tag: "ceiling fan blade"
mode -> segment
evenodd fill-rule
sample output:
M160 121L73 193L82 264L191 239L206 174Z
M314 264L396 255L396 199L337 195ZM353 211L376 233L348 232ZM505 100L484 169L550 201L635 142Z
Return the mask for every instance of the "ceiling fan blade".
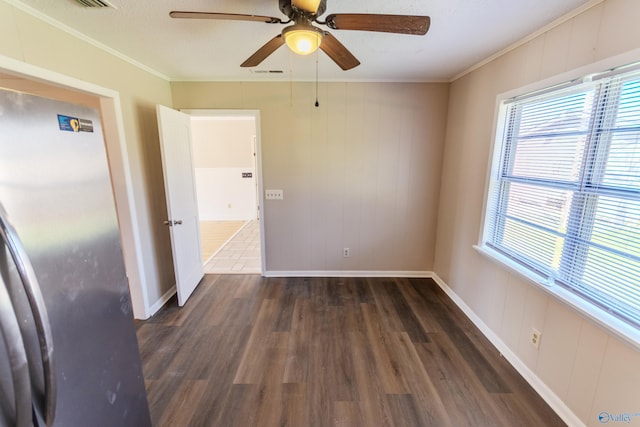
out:
M426 34L430 26L430 17L426 16L400 15L366 14L332 14L326 17L326 25L333 29L344 30L354 30L384 32L392 33L405 34L422 35Z
M325 32L320 45L320 49L324 51L333 61L345 71L354 68L360 64L359 60L341 43L328 32Z
M310 13L315 14L319 7L322 0L292 0L292 4L296 9L305 11Z
M280 33L278 35L265 44L244 62L241 65L241 67L253 67L259 65L263 61L276 50L284 44L284 39Z
M205 12L174 11L171 11L169 15L173 18L190 19L203 19L228 20L249 21L271 23L282 23L281 19L274 17L256 15L236 14L223 13Z

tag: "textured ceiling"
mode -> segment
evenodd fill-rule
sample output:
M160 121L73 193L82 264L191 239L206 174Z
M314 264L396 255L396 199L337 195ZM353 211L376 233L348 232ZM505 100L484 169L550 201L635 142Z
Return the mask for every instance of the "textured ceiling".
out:
M242 68L238 65L283 29L282 25L253 22L173 19L169 17L170 10L200 11L266 15L287 19L279 10L277 0L135 0L109 0L116 9L85 8L73 0L1 0L16 5L23 5L59 22L173 80L313 80L315 76L316 55L301 57L292 55L284 45L255 69ZM400 35L359 31L329 30L360 60L361 65L349 71L343 71L322 52L318 54L320 80L347 81L447 81L479 62L579 7L598 0L411 0L399 1L377 0L327 0L327 13L366 13L427 15L431 17L431 28L425 36ZM256 71L282 70L284 74L263 74Z

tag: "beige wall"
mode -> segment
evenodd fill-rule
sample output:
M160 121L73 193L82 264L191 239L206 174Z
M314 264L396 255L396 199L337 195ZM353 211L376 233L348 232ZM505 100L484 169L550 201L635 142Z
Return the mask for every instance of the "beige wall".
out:
M640 47L640 26L636 23L640 13L640 3L636 0L607 0L453 82L450 91L448 120L439 208L435 271L508 348L531 370L586 424L592 426L600 425L597 416L600 411L618 412L640 412L640 353L541 290L476 253L472 247L479 238L497 95L564 72ZM532 326L543 332L539 351L527 342ZM640 416L633 422L640 423Z
M128 155L131 167L141 240L145 278L148 304L152 306L174 283L168 232L162 224L166 211L155 110L155 103L172 104L169 82L119 59L0 0L0 54L17 60L117 91L120 95Z
M311 83L295 83L291 92L289 83L205 83L173 82L172 89L175 108L256 109L260 111L264 189L284 189L284 201L265 201L267 271L427 271L433 268L436 208L440 183L440 171L449 84L414 84L320 83L319 108L314 107L316 86ZM343 247L351 248L351 258L342 258Z
M251 117L242 119L234 118L204 118L192 118L192 132L194 164L194 168L253 168L253 162L252 155L253 151L253 138L255 134L255 120Z
M192 139L199 217L201 221L216 220L250 220L258 218L256 162L254 155L256 131L256 120L253 115L242 117L193 117L191 121ZM250 179L242 175L246 173L251 173Z

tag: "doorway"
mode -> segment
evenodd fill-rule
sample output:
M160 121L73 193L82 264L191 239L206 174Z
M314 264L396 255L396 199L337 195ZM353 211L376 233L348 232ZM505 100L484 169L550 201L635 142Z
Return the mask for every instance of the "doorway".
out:
M191 124L195 176L200 222L201 242L205 274L263 274L262 228L260 217L260 188L259 113L253 110L182 110L192 117Z
M53 72L36 66L0 56L0 81L5 88L26 92L35 95L83 105L99 110L101 116L111 178L112 182L124 259L129 285L133 314L136 319L147 319L156 309L149 303L146 285L147 277L143 261L144 254L140 242L140 231L138 227L136 204L133 194L133 185L123 128L123 121L119 94L115 91Z

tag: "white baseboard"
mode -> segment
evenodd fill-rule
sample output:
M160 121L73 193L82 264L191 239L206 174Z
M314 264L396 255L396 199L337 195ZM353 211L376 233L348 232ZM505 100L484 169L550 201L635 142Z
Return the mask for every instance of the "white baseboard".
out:
M167 301L173 297L176 294L177 290L175 286L173 287L163 294L160 299L156 301L153 305L149 307L147 319L152 316L165 305Z
M431 278L433 273L429 271L366 271L362 270L344 271L306 270L308 271L267 271L263 272L263 277L399 277L422 278Z
M433 279L447 295L465 314L501 354L520 374L558 415L565 422L570 426L583 427L585 426L584 422L574 414L568 406L526 365L483 321L436 273L431 272L429 277Z

